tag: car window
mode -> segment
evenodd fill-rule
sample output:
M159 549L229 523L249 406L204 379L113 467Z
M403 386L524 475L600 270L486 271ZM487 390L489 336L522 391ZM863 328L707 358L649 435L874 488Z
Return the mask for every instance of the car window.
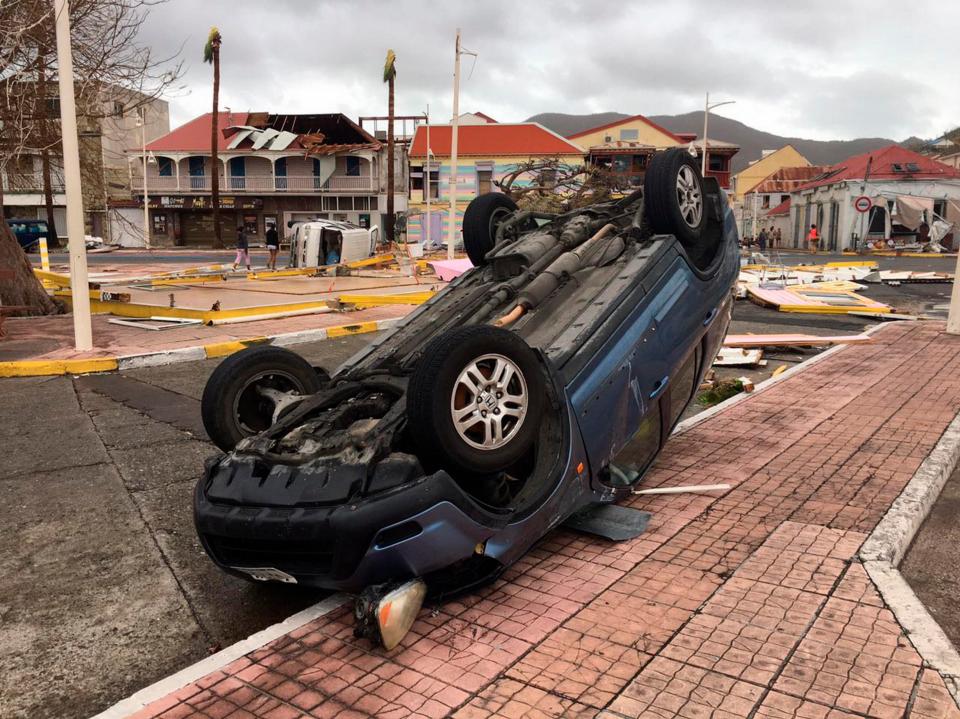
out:
M659 403L655 402L641 421L637 430L633 436L615 457L613 463L623 470L631 470L639 473L643 472L659 451L661 434L661 420L659 408Z
M682 413L693 393L699 362L700 351L698 346L686 359L672 380L670 387L670 426L674 424Z

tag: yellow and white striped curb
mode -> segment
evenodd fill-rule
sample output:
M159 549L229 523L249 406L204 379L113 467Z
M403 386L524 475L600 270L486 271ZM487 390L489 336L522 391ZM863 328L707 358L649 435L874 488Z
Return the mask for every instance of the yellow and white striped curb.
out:
M313 329L207 344L198 346L122 356L84 359L42 360L28 360L0 362L0 378L90 374L118 370L125 370L224 357L251 346L266 344L285 347L300 344L392 329L404 321L405 317L374 320L339 326Z

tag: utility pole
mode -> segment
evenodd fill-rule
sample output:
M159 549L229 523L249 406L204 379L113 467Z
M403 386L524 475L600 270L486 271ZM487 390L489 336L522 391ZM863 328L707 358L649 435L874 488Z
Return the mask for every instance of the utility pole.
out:
M449 260L454 258L456 230L457 188L457 175L458 159L457 155L458 133L460 60L461 52L461 30L457 27L456 32L453 95L453 113L451 127L451 169L449 190L450 194L450 200L447 255Z
M757 220L758 206L757 208L758 200L758 193L755 191L753 194L753 201L752 224L752 235L753 241L756 241L757 235Z
M707 156L707 142L708 120L709 112L710 108L709 103L709 92L706 92L705 108L704 115L704 122L701 159L701 176L706 176Z
M709 101L709 91L706 95L704 117L704 124L702 146L701 169L701 176L706 177L708 146L707 147L708 119L710 110L726 104L734 104L736 101L722 101L711 105Z
M424 247L428 249L431 247L431 194L430 189L431 171L430 158L431 154L430 133L429 104L427 110L424 114L426 131L426 157L424 181L423 185L426 192L426 226L424 240Z
M142 130L142 155L143 177L144 228L144 233L145 249L151 250L151 230L149 222L149 213L148 182L147 175L148 167L146 147L146 107L142 106L138 115L137 121L140 125Z
M93 348L88 276L85 245L79 148L74 89L74 73L73 69L68 0L54 0L59 83L62 141L67 217L68 244L70 259L71 296L75 341L75 348L79 351L89 351Z

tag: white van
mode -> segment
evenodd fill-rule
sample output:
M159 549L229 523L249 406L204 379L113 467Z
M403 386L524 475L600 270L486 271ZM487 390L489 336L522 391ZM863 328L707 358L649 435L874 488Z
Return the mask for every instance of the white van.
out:
M326 220L311 220L313 221L295 223L291 226L290 245L290 267L315 267L325 265L328 253L339 248L339 264L352 262L368 258L374 254L379 238L379 228L375 226L369 230L347 222Z

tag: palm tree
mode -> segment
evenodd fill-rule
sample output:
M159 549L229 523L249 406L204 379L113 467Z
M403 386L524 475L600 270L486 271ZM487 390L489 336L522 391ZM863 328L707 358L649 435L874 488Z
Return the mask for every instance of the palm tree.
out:
M395 163L394 150L394 95L396 71L395 66L395 54L392 49L388 49L384 66L383 81L388 84L388 129L387 146L388 165L387 182L386 237L388 242L393 244L395 227L394 206Z
M204 50L204 62L213 64L213 104L211 142L211 200L213 212L214 236L214 247L219 249L224 247L221 230L219 212L219 179L218 140L219 111L218 106L220 75L220 68L219 55L221 43L221 35L216 27L211 27Z

